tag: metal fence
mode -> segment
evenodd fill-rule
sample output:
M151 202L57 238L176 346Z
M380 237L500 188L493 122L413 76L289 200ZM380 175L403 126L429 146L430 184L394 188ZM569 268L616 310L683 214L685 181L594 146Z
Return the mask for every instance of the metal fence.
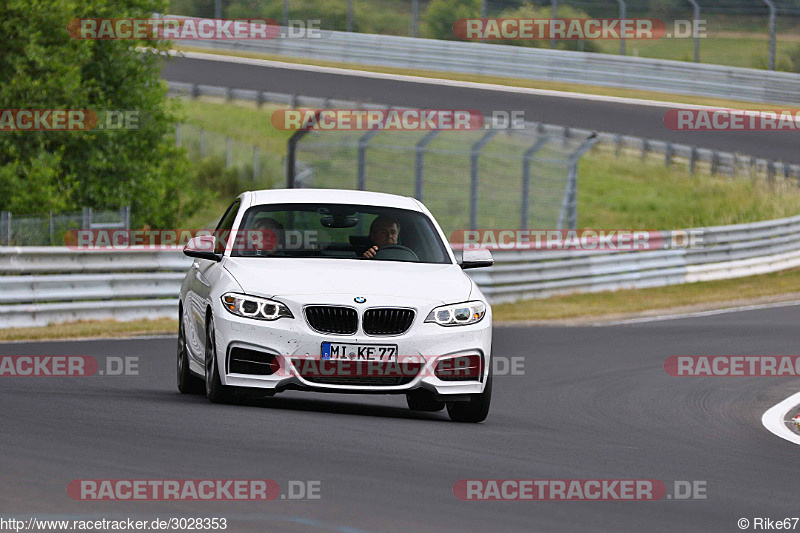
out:
M215 0L213 8L209 3L185 0L171 5L172 14L202 17L229 18L233 17L246 18L267 17L281 22L282 26L288 26L291 20L305 21L316 19L323 29L365 33L399 35L420 37L420 20L429 2L425 0L395 0L390 7L393 17L382 16L381 9L369 6L369 0L350 0L328 1L324 7L299 0L263 0L258 3L245 3L228 0ZM733 3L727 0L688 0L676 3L660 2L656 5L646 0L618 0L614 2L598 2L594 0L543 0L535 3L548 8L553 19L560 15L559 8L577 9L589 16L605 18L657 17L666 22L691 20L696 28L707 26L709 15L727 20L732 16L747 20L748 25L763 28L764 36L768 41L768 67L774 71L777 42L777 29L780 24L789 30L796 25L800 14L800 3L795 0L753 0ZM520 2L504 0L481 0L479 7L475 6L471 14L465 5L458 12L460 17L519 17L513 10L520 7ZM702 39L699 30L683 35L686 41L691 39L692 49L687 58L699 63ZM633 55L638 55L636 46L627 47L625 37L619 40L619 55L625 55L633 49ZM556 48L559 42L550 39L549 48ZM582 51L585 41L577 40L577 48ZM728 25L717 23L721 30L730 29Z
M577 214L574 201L579 160L576 153L594 133L588 130L526 121L524 130L509 130L498 133L478 154L477 162L472 156L480 134L455 138L453 133L393 135L389 132L373 133L366 137L364 132L312 134L301 148L301 156L296 159L296 187L340 187L357 188L361 185L423 198L445 225L461 228L500 223L478 213L481 203L471 201L473 192L490 199L500 196L515 207L501 209L502 224L491 227L552 227L561 223L564 227L576 227ZM782 180L800 186L800 165L694 146L599 131L593 141L597 149L620 155L661 159L666 166L685 165L690 173L700 172L776 182ZM175 96L211 96L298 108L390 109L386 106L335 99L174 82L168 82L170 93ZM476 187L472 177L491 168L492 179L485 177ZM453 193L452 198L439 202L437 197ZM484 210L495 202L483 203ZM564 187L558 190L559 179Z
M50 212L48 216L32 215L21 215L6 211L0 212L0 246L55 246L64 244L64 237L70 230L103 229L130 229L130 207L126 206L117 211L100 211L96 212L91 208L83 208L81 212L56 213Z
M694 229L686 232L702 235L702 245L692 248L629 252L587 251L494 251L494 267L467 271L492 303L562 294L651 287L710 280L734 278L800 267L800 216L783 219L746 224ZM46 325L50 323L89 319L113 318L123 320L176 316L180 283L192 261L177 248L113 250L78 250L61 247L0 248L0 328Z
M321 31L321 38L211 41L196 40L176 42L194 47L309 58L357 64L551 81L654 91L748 101L795 105L800 104L800 74L646 58L501 45L331 31Z

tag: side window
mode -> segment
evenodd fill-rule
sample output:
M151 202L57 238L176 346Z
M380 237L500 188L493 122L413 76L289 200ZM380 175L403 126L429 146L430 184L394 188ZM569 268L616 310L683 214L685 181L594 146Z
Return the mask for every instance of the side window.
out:
M221 219L214 233L217 240L217 243L215 253L224 253L231 235L231 231L239 209L239 201L237 200L231 205Z

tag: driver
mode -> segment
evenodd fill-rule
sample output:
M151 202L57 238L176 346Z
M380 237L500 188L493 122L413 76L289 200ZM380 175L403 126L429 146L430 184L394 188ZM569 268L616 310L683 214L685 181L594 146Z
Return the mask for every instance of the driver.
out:
M284 228L279 222L272 218L264 217L256 220L253 224L252 230L260 232L260 235L255 235L254 249L258 252L268 252L272 253L283 249L284 241Z
M369 237L373 245L363 253L363 257L368 258L374 258L377 253L379 248L389 245L396 245L398 242L398 238L400 230L400 226L396 219L383 215L379 215L371 224L369 233Z

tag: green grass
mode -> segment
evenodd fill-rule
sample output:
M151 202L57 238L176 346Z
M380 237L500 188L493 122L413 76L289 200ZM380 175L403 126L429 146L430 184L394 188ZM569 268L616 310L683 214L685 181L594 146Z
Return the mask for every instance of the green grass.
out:
M720 308L730 306L742 305L755 299L762 299L766 301L782 301L800 298L797 291L800 286L800 268L768 274L734 279L676 285L662 287L555 296L545 299L534 299L492 306L494 320L501 322L587 318L591 319L630 316L644 312L663 311L680 307L686 309Z
M744 178L715 177L701 173L691 176L682 163L668 168L659 160L624 155L619 158L597 149L580 160L578 217L580 227L644 229L669 229L750 222L800 214L800 189L780 181L771 186ZM447 232L466 227L468 210L469 168L468 148L484 132L442 132L429 146L425 159L427 179L424 200ZM498 134L481 153L479 224L484 228L511 228L519 226L521 153L531 143L528 137ZM270 155L271 173L281 176L289 132L275 129L269 119L274 107L257 108L242 104L185 100L186 122L218 131L243 143L256 144ZM368 189L399 194L413 195L414 143L421 137L419 132L383 133L371 141L367 159ZM351 146L337 146L330 141L352 141L364 132L311 134L301 145L299 160L315 164L315 186L353 188L355 184L355 149ZM556 158L563 157L558 142L540 151L534 172L536 187L533 192L530 227L552 227L558 212L566 169ZM214 218L219 216L229 198L220 198L219 205L209 205L209 211L195 217Z
M52 324L46 327L33 327L0 329L0 342L17 341L31 341L57 339L112 337L122 337L148 335L177 334L177 319L164 318L152 320L140 320L121 322L114 320L83 321L57 324Z

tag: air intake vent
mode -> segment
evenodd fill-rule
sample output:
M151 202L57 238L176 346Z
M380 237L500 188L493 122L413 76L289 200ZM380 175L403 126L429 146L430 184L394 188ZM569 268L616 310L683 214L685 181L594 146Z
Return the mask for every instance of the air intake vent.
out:
M237 347L230 349L229 362L229 372L237 374L264 375L271 375L278 371L280 367L280 363L274 355L254 350Z
M335 306L307 306L305 310L306 319L311 328L319 332L337 334L352 334L356 333L358 324L358 319L356 311L352 308Z
M370 335L399 335L406 332L412 324L415 316L415 311L410 309L390 308L375 308L367 310L364 314L363 323L364 332Z

